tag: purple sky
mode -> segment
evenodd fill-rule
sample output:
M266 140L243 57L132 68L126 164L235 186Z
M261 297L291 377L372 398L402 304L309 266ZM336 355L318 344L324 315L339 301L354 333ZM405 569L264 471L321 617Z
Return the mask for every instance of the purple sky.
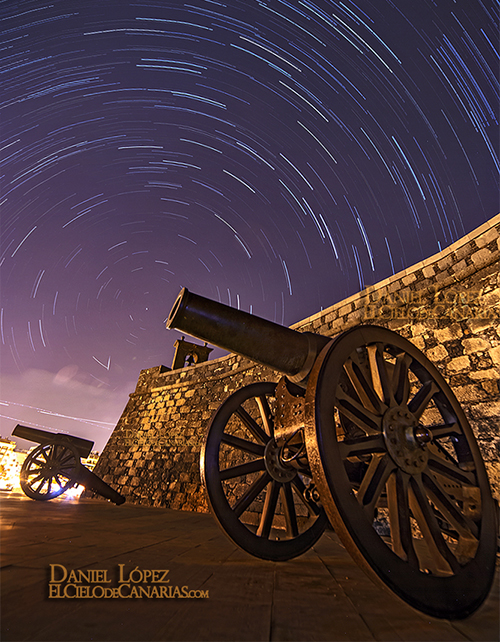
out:
M440 250L498 213L498 20L496 3L488 1L393 1L246 0L189 2L56 0L49 4L27 1L4 3L2 76L1 325L0 434L7 438L17 422L92 438L101 451L142 369L171 362L178 333L165 330L164 321L181 286L288 326Z

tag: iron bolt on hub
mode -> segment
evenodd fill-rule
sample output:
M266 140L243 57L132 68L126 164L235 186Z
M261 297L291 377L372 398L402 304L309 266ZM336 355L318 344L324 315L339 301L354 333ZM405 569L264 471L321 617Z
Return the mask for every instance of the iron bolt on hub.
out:
M432 439L432 434L427 428L420 426L417 420L407 407L397 406L388 409L383 418L383 432L388 451L391 456L400 469L410 474L419 474L427 467L428 453L425 447Z

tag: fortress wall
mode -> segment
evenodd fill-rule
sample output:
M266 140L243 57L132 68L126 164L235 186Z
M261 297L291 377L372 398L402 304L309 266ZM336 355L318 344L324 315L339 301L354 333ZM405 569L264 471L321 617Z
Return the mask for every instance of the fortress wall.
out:
M496 497L500 499L500 214L441 252L292 326L299 331L311 331L330 336L360 324L381 325L397 332L411 341L437 366L453 389L465 411L478 439ZM280 374L235 355L229 355L213 361L173 371L161 366L141 371L137 386L104 450L94 471L132 502L195 511L207 510L199 473L199 452L210 417L228 395L243 386L256 381L279 380Z

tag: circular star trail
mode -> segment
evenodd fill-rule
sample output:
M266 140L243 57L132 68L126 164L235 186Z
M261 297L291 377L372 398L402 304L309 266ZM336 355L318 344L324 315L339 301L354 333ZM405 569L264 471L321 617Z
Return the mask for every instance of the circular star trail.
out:
M4 3L2 18L2 106L1 295L2 431L8 434L14 418L27 417L51 428L54 414L114 422L142 368L171 363L176 333L167 333L163 323L181 286L287 326L441 250L498 212L498 6L491 1L367 1L272 0L164 2L64 1ZM110 432L88 423L86 428L101 445Z

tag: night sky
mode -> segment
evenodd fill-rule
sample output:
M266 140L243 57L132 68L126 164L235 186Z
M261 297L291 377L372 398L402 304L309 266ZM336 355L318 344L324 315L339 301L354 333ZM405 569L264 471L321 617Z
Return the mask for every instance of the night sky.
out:
M43 2L3 0L1 85L2 185L1 212L1 343L0 434L7 438L17 422L93 438L101 451L144 368L171 363L178 333L165 330L164 321L181 287L288 326L439 251L498 213L498 5L490 0L366 0L352 1L288 0L193 0L189 2L88 0Z

